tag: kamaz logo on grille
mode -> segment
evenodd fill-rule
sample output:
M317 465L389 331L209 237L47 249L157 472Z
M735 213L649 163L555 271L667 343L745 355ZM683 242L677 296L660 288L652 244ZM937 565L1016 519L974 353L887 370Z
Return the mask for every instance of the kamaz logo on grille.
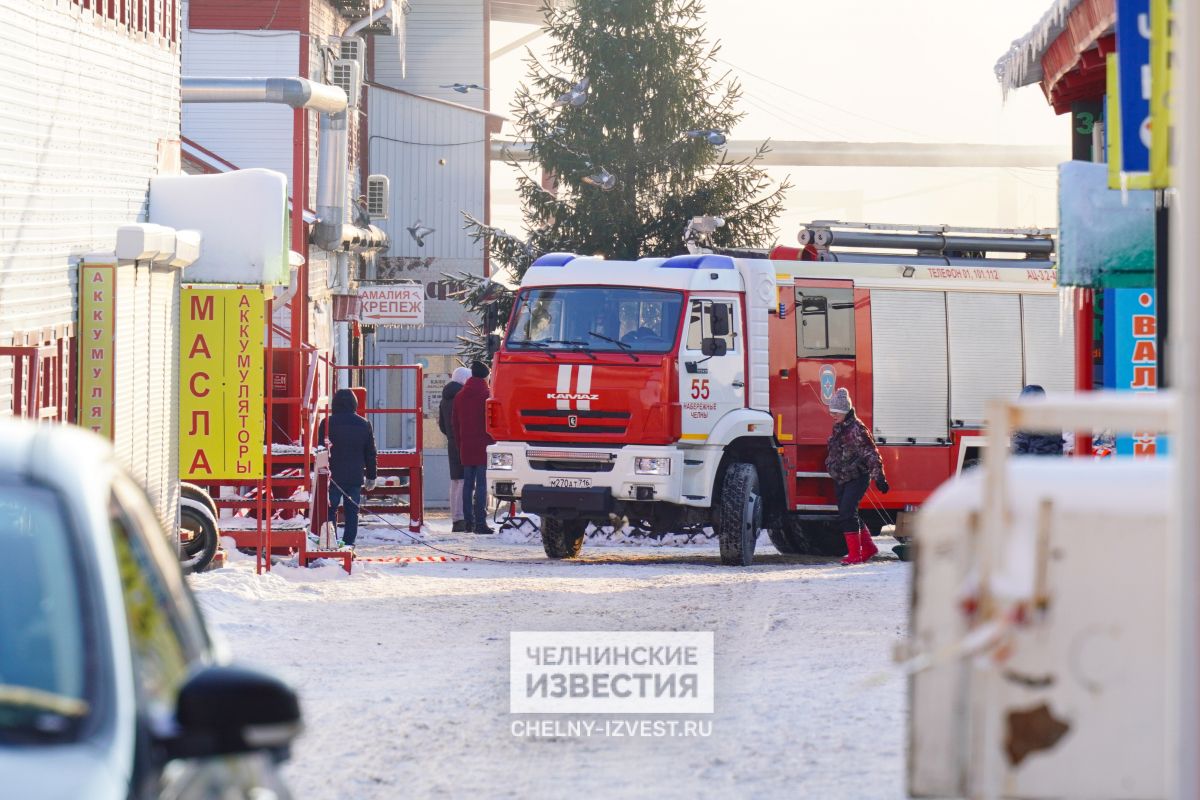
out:
M575 415L571 415L567 417L568 423L569 428L576 428L578 424L578 417Z
M565 400L569 401L588 400L597 400L600 396L593 394L559 393L548 393L545 398L552 400Z
M576 365L559 365L555 391L546 395L547 399L555 401L557 410L590 410L592 401L600 399L598 395L591 393L592 365Z

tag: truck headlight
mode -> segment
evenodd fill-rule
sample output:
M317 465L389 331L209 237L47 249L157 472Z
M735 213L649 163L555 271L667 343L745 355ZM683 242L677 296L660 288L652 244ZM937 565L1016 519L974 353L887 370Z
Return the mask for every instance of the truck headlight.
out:
M659 475L663 476L670 475L671 460L667 457L637 457L635 460L635 474L644 475Z
M513 470L513 456L511 453L497 452L489 453L489 460L488 469L493 470Z

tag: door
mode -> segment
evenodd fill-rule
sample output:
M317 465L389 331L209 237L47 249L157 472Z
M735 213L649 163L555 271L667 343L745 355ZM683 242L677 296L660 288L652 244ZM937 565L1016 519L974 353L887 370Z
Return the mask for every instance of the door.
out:
M390 365L418 364L423 367L423 396L417 401L414 370L375 370L368 401L369 408L410 408L419 404L422 409L421 419L424 454L424 500L427 508L449 507L449 467L446 453L447 441L438 426L438 412L442 390L449 381L453 369L459 365L456 353L449 347L439 348L435 345L398 347L378 347L377 362ZM381 449L412 449L416 442L416 418L410 414L389 414L377 413L368 416L376 432L377 446Z
M796 444L826 444L833 423L828 407L836 389L845 387L854 396L855 358L855 308L853 290L848 282L838 286L826 281L821 284L797 284L795 288L795 315L797 351L797 399Z
M688 319L680 350L680 395L682 418L681 432L683 441L703 442L719 419L734 409L745 407L745 360L742 321L740 317L740 304L732 297L692 297L689 302Z

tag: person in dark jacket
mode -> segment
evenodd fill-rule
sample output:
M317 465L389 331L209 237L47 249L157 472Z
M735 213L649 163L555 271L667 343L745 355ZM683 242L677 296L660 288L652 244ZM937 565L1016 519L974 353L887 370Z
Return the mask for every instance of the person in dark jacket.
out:
M1017 431L1012 438L1012 453L1018 455L1038 455L1061 456L1064 452L1064 437L1059 433L1038 433L1023 431ZM1043 387L1035 384L1024 386L1021 392L1021 398L1038 397L1044 397L1046 393Z
M471 377L455 398L452 419L453 429L464 471L463 502L463 512L466 529L478 534L492 534L486 519L486 505L487 485L486 480L487 446L495 441L486 431L486 403L490 395L486 379L490 372L487 366L478 360L471 364Z
M858 508L873 479L878 490L886 494L890 488L884 473L881 456L871 434L855 413L848 390L843 387L835 392L829 407L835 421L828 443L826 467L835 484L839 524L845 536L848 553L842 564L855 564L867 561L878 552L868 529L859 517Z
M336 391L332 400L332 414L322 423L317 440L328 442L330 449L329 521L335 524L339 507L345 498L343 547L353 550L357 535L359 505L366 476L365 488L368 492L374 488L377 476L377 456L372 427L369 421L357 413L357 398L352 390L344 388Z
M472 374L468 368L460 366L454 370L450 380L442 390L438 420L439 429L447 438L447 454L449 465L450 489L449 493L452 524L452 532L462 532L468 530L464 522L463 505L463 481L464 473L453 426L453 412L454 400Z

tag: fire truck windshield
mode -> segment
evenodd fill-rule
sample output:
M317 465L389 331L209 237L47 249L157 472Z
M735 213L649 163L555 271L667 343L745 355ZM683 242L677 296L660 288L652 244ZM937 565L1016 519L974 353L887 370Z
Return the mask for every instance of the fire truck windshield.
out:
M640 288L567 286L563 287L537 287L524 290L518 297L516 315L506 343L513 348L536 348L540 350L577 350L586 346L587 350L652 353L667 353L674 347L682 309L682 293L674 291Z

